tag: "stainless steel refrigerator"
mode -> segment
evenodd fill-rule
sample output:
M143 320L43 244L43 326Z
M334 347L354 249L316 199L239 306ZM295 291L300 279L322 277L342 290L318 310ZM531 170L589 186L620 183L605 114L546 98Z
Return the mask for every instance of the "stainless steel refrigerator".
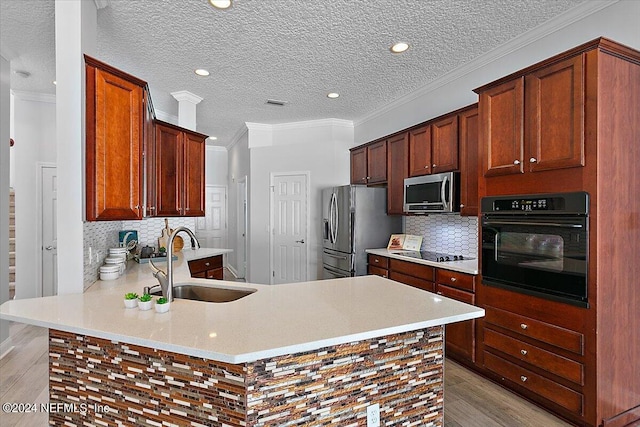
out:
M367 275L367 257L364 251L368 249L386 247L391 234L401 233L402 227L401 217L386 215L387 202L386 195L386 188L373 188L348 185L323 189L322 197L323 220L322 224L323 242L323 279Z

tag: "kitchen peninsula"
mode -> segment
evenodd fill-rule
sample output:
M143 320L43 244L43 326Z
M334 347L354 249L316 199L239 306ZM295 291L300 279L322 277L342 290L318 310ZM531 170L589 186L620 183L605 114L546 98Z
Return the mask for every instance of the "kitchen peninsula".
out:
M382 422L443 425L443 325L484 316L484 310L376 276L339 279L271 286L189 278L187 263L194 255L185 250L174 263L176 283L188 281L207 286L256 289L252 294L230 303L213 303L176 299L167 314L123 308L124 292L137 292L156 283L146 265L130 265L127 275L115 282L98 282L85 293L7 302L0 307L0 318L50 328L50 403L88 404L87 412L50 413L52 425L98 420L108 426L123 423L161 425L164 421L181 425L278 426L313 423L317 425L364 424L367 406L378 403Z

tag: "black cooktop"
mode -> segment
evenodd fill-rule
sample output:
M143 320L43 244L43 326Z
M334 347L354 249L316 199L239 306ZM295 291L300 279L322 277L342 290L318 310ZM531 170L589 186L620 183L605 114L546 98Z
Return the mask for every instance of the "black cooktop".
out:
M472 260L476 258L474 258L461 255L454 255L443 253L428 251L397 251L396 254L409 257L431 261L436 262L448 262L453 261Z

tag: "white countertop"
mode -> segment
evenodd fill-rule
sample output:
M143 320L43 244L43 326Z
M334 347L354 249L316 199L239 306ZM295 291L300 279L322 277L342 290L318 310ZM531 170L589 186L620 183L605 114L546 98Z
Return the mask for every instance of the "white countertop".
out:
M211 256L206 250L196 254L187 249L180 253L174 264L175 283L188 281L210 286L257 289L254 293L233 302L213 303L176 299L167 313L124 308L123 297L126 292L141 293L143 287L157 284L147 265L130 262L125 276L113 281L98 281L86 293L10 301L0 305L0 318L46 327L236 364L282 355L314 350L319 348L482 317L485 310L376 276L368 276L279 285L263 285L190 278L186 259Z
M458 261L439 262L424 260L397 254L401 250L389 250L385 248L383 249L368 249L364 252L372 254L401 260L435 267L469 274L476 275L479 273L478 266L478 259Z

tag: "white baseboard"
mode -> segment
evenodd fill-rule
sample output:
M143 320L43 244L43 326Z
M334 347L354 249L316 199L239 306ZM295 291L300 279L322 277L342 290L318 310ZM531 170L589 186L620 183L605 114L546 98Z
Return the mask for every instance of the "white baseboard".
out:
M0 359L4 358L4 357L12 351L15 347L13 344L12 338L10 337L9 337L3 341L0 345Z

